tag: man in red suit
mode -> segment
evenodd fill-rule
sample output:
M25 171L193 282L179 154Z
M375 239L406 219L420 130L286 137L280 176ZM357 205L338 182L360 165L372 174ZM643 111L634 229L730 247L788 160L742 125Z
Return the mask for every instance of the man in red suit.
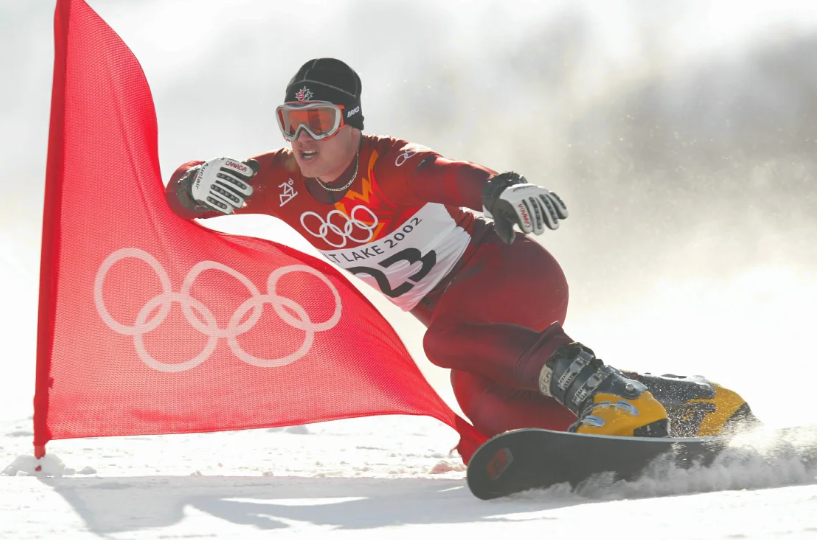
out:
M167 187L167 200L177 214L190 220L234 213L258 213L277 217L296 229L329 260L370 284L427 326L423 347L431 363L450 370L454 392L464 413L487 437L522 426L619 436L712 435L754 416L739 395L700 377L653 376L619 371L601 361L590 348L571 339L563 329L568 302L568 284L561 268L549 252L527 235L557 229L569 212L557 194L529 182L516 172L497 172L469 162L452 161L427 148L403 140L364 134L359 74L340 60L320 57L304 64L287 85L284 102L276 111L278 125L290 146L243 161L227 158L188 162L177 169Z

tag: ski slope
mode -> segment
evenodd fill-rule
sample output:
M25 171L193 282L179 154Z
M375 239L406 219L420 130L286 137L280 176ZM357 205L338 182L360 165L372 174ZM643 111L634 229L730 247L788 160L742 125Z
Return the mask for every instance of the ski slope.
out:
M777 471L755 464L693 472L675 471L662 481L591 485L577 494L562 486L488 502L475 499L465 486L463 463L445 450L457 441L451 429L429 418L381 417L271 430L192 435L53 441L45 468L51 477L25 475L31 460L16 457L30 448L30 420L0 423L0 463L14 465L16 476L0 476L0 539L99 539L214 538L220 539L291 538L373 539L392 538L552 538L583 537L673 539L808 538L817 537L817 480L793 463ZM794 487L774 487L793 482Z

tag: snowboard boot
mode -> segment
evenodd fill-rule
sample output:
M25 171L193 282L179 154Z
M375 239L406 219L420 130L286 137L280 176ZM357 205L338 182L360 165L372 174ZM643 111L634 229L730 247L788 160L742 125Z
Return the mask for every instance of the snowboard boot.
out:
M725 435L759 426L759 422L744 399L735 392L710 381L699 375L687 377L672 375L657 376L647 373L643 374L624 372L627 376L644 384L651 393L666 408L670 421L670 437L696 437Z
M668 433L668 417L664 406L652 396L644 384L626 377L619 371L596 358L593 351L576 341L562 346L554 352L540 372L539 387L541 393L553 398L577 415L577 421L567 430L578 433L617 436L665 437Z

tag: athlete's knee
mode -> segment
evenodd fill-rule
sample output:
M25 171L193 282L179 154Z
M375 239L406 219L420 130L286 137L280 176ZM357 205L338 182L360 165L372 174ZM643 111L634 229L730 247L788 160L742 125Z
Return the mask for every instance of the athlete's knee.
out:
M439 367L448 368L452 368L449 358L451 355L450 351L452 346L452 335L455 331L452 325L432 325L426 332L423 339L423 347L429 361Z

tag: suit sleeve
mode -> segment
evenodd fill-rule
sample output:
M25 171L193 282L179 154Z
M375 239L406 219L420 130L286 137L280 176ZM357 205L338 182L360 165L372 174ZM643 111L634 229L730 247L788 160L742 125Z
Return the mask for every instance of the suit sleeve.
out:
M449 160L430 150L414 146L405 146L389 152L382 157L383 165L375 168L379 183L383 186L387 196L396 204L413 205L427 203L437 203L449 206L464 207L482 212L482 189L488 179L495 171L470 162Z

